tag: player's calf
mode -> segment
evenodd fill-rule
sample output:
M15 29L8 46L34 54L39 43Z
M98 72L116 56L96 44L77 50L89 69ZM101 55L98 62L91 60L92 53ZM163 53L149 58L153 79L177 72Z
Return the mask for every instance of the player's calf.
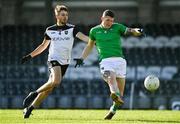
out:
M24 109L25 108L29 106L34 100L38 95L39 94L35 91L36 92L30 92L28 96L24 99L23 104Z

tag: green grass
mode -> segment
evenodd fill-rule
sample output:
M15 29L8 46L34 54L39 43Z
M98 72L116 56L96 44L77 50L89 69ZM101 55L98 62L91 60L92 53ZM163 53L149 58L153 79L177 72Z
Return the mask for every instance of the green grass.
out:
M133 111L127 110L119 110L116 114L112 120L105 120L103 119L108 110L64 110L59 109L55 110L50 110L44 109L34 110L33 113L29 119L23 119L22 112L22 110L10 110L0 109L0 124L163 124L180 124L180 111L158 111L144 110L146 111L140 110L131 110Z

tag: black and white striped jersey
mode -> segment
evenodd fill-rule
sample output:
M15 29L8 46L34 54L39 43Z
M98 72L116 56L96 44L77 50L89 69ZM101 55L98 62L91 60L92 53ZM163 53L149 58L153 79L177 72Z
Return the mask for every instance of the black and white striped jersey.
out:
M60 64L64 65L66 64L70 64L71 57L71 53L74 41L74 39L75 35L79 32L75 25L67 24L63 26L59 26L55 24L55 25L48 27L45 32L45 39L50 40L50 45L49 50L48 61L57 60Z

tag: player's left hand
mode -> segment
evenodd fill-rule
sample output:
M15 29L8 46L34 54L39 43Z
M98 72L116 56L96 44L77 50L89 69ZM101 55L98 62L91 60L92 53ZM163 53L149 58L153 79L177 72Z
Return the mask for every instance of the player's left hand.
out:
M27 61L31 60L32 59L31 55L25 55L27 56L23 56L21 60L21 64L23 64Z
M81 58L74 58L74 61L76 61L75 68L78 66L80 67L80 66L84 65L83 59Z
M138 28L134 28L132 32L134 36L140 36L145 34L143 30L143 29Z

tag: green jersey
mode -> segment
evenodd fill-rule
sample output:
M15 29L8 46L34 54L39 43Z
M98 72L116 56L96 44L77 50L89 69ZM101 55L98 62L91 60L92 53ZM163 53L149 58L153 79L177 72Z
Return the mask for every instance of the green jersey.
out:
M98 51L100 62L103 59L111 57L124 57L123 55L121 43L121 34L122 36L125 32L127 27L121 24L115 23L108 29L104 28L100 25L98 25L94 27L90 30L90 32L89 36L92 41L95 41L97 50Z

